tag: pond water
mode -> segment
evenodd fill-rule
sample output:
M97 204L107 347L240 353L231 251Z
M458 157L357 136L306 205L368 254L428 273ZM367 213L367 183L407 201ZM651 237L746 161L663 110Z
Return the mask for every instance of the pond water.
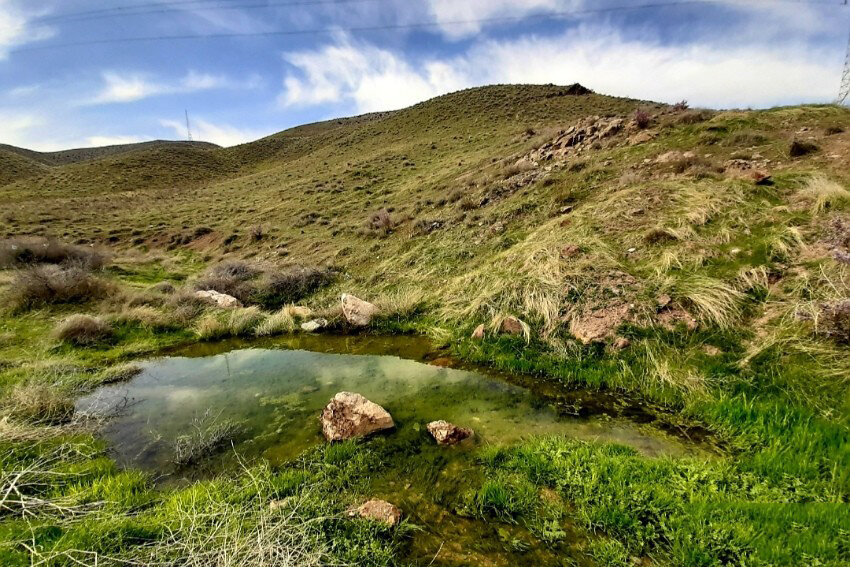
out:
M396 430L381 435L421 444L423 453L434 455L434 466L440 468L419 486L397 482L397 472L374 479L374 492L400 505L416 524L431 526L415 538L411 561L430 559L441 545L444 558L454 554L457 563L511 564L510 554L486 552L516 526L497 527L454 516L427 497L431 483L447 482L451 470L472 468L471 451L484 444L508 444L533 435L554 434L589 440L609 441L629 445L648 456L681 455L693 452L693 447L647 423L652 418L638 408L614 397L581 391L566 392L524 379L457 365L455 361L434 352L428 341L418 337L330 336L299 336L259 342L232 341L198 345L141 363L142 372L130 381L106 386L77 402L79 410L124 406L123 410L103 430L115 457L122 465L143 468L173 482L187 478L199 478L225 471L243 459L263 458L275 465L292 459L310 447L324 442L318 416L335 392L354 391L388 409L396 423ZM223 449L193 461L190 466L176 464L176 440L227 422L238 426ZM474 429L474 438L458 447L439 449L425 431L426 422L441 419ZM462 533L475 544L463 543Z

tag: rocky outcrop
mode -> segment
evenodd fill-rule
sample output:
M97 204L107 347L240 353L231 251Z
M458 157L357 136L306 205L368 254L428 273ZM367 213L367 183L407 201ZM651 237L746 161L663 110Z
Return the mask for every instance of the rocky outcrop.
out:
M328 326L328 321L322 317L318 319L314 319L307 322L301 324L301 329L306 332L315 332L324 328Z
M215 305L220 308L228 309L237 308L242 306L241 302L235 297L212 290L200 290L195 292L195 296L207 302Z
M556 138L525 156L524 160L535 165L539 163L554 160L563 160L572 155L579 155L586 149L609 138L623 130L624 122L623 118L607 118L596 116L590 116L582 120L558 134Z
M458 426L442 420L429 422L426 427L428 431L440 445L455 445L468 438L473 435L473 430Z
M624 302L616 302L607 306L587 311L571 319L569 327L570 333L584 344L603 341L612 337L620 325L630 320L632 309L631 304Z
M395 526L401 521L402 513L400 509L394 505L386 501L378 499L371 499L360 506L356 508L351 509L348 513L350 517L358 517L377 521L391 526Z
M321 416L322 430L325 437L328 441L339 441L368 435L372 433L394 427L394 422L390 414L379 405L368 400L360 394L348 392L340 392L335 395L324 409Z
M347 322L354 327L364 327L369 325L373 317L378 313L378 309L374 304L367 302L349 294L342 294L341 301L343 314Z

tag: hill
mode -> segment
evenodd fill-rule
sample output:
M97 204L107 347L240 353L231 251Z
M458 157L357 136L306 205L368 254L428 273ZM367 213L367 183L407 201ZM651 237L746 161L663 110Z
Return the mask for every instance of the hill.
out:
M196 142L156 140L153 141L97 147L72 149L50 152L39 152L0 143L0 150L10 153L14 153L42 164L52 166L65 165L93 160L143 149L159 148L190 147L202 149L211 149L220 147L207 142Z
M25 409L35 415L26 426L56 437L51 411L72 405L78 389L114 379L102 366L174 345L225 337L296 333L302 328L291 302L308 307L334 331L351 331L339 306L340 293L355 294L380 308L366 332L429 334L447 355L523 375L546 388L563 414L582 414L572 388L604 389L617 401L639 399L657 426L711 447L712 458L654 459L624 447L555 439L525 441L512 448L482 448L465 480L475 487L450 503L442 489L422 497L459 518L482 518L493 524L493 545L520 553L529 543L503 537L499 525L521 526L527 539L543 546L575 537L582 557L600 565L844 565L850 492L850 109L826 104L751 111L721 111L604 96L575 85L496 85L452 93L397 111L308 124L230 149L187 146L144 147L71 163L48 164L15 152L18 171L0 186L0 233L8 238L5 264L23 269L0 272L11 310L0 321L0 385L10 421ZM92 456L91 475L58 493L67 502L120 501L90 524L44 515L42 544L56 554L89 547L138 560L139 542L160 542L172 512L204 490L234 496L251 514L269 510L265 489L277 499L310 493L303 472L273 470L194 486L168 500L152 493L137 475L120 494L117 473ZM354 495L340 463L366 463L383 442L379 439L304 456L343 499L308 511L308 518L341 517ZM404 531L359 530L324 523L317 530L345 552L382 549L381 564L403 564ZM199 303L195 289L236 294L246 306L226 311ZM30 428L6 451L31 469ZM80 343L65 338L70 320L82 325ZM8 531L24 542L34 536L16 524ZM96 539L91 534L114 529L121 537ZM419 455L404 454L413 470Z

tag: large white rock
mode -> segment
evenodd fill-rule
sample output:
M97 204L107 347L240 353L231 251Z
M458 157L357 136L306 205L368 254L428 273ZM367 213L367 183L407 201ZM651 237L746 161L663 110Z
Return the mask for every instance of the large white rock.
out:
M195 292L195 295L200 298L221 308L229 309L241 307L240 301L235 297L212 290L200 290Z
M379 405L368 400L360 394L348 392L339 392L330 401L321 414L322 431L327 441L339 441L368 435L372 433L394 427L394 422L390 414Z
M356 327L364 327L369 325L373 316L378 313L378 309L374 304L367 302L349 294L342 294L341 299L343 315L349 324Z

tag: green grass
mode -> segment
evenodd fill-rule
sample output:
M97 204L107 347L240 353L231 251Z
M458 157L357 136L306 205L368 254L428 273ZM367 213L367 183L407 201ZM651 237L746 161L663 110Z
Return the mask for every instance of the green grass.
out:
M848 562L846 505L850 501L850 374L847 346L824 336L817 318L823 304L850 298L850 268L831 259L831 248L847 247L847 134L825 135L826 127L840 126L850 132L850 111L834 106L803 106L754 112L708 112L699 119L669 112L665 106L603 96L565 96L560 86L492 86L448 95L398 112L306 125L228 150L187 146L138 147L79 160L74 155L52 159L4 150L0 201L12 205L0 215L0 234L53 236L85 246L106 247L113 261L100 275L116 287L108 298L0 314L0 389L3 395L30 384L46 385L68 399L120 374L121 364L180 344L226 336L297 332L294 318L269 312L224 312L148 289L161 280L188 287L210 265L237 258L281 269L297 266L333 267L340 272L335 283L300 300L340 329L339 293L353 293L381 306L369 333L427 333L458 356L564 389L589 388L640 401L667 427L703 432L721 450L715 460L650 460L618 447L534 439L518 447L483 454L460 503L439 494L456 512L523 529L554 548L566 538L560 533L564 518L578 518L589 537L581 551L601 565L629 565L633 555L675 565L839 565ZM168 531L185 517L187 501L229 519L202 532L232 542L258 537L268 499L296 495L306 502L284 537L303 536L302 523L343 509L374 465L362 461L382 450L377 446L331 445L282 470L247 473L174 491L152 490L149 480L135 471L121 472L103 455L103 447L85 432L28 423L23 440L3 431L3 472L47 459L64 480L38 484L37 493L73 506L108 500L105 511L99 508L74 520L40 512L31 521L41 553L80 549L132 557L141 543L164 546L162 559L182 545L199 545L195 536L178 530L169 552ZM517 159L588 114L630 116L638 106L657 114L650 142L629 144L629 132L588 150L524 186L510 184ZM401 562L404 535L335 520L306 529L306 538L290 541L340 561ZM570 333L570 318L621 300L633 306L632 319L615 331L632 346L616 352L608 344L581 345ZM79 349L51 338L51 331L62 320L78 312L108 319L114 331L108 340ZM0 563L29 564L23 541L32 541L27 521L6 512L0 522ZM773 185L758 186L729 172L720 173L728 159L752 158L772 175ZM665 295L700 322L696 330L664 327L657 301ZM823 151L791 159L788 144L804 125ZM493 326L508 314L528 324L528 338L497 336ZM370 215L385 208L393 222L390 230L373 230L366 226ZM420 456L405 454L407 475L428 477ZM694 151L692 162L656 163L662 153ZM488 326L483 342L467 338L479 323ZM13 274L0 271L0 287L8 288ZM512 535L503 538L519 548L527 544Z

